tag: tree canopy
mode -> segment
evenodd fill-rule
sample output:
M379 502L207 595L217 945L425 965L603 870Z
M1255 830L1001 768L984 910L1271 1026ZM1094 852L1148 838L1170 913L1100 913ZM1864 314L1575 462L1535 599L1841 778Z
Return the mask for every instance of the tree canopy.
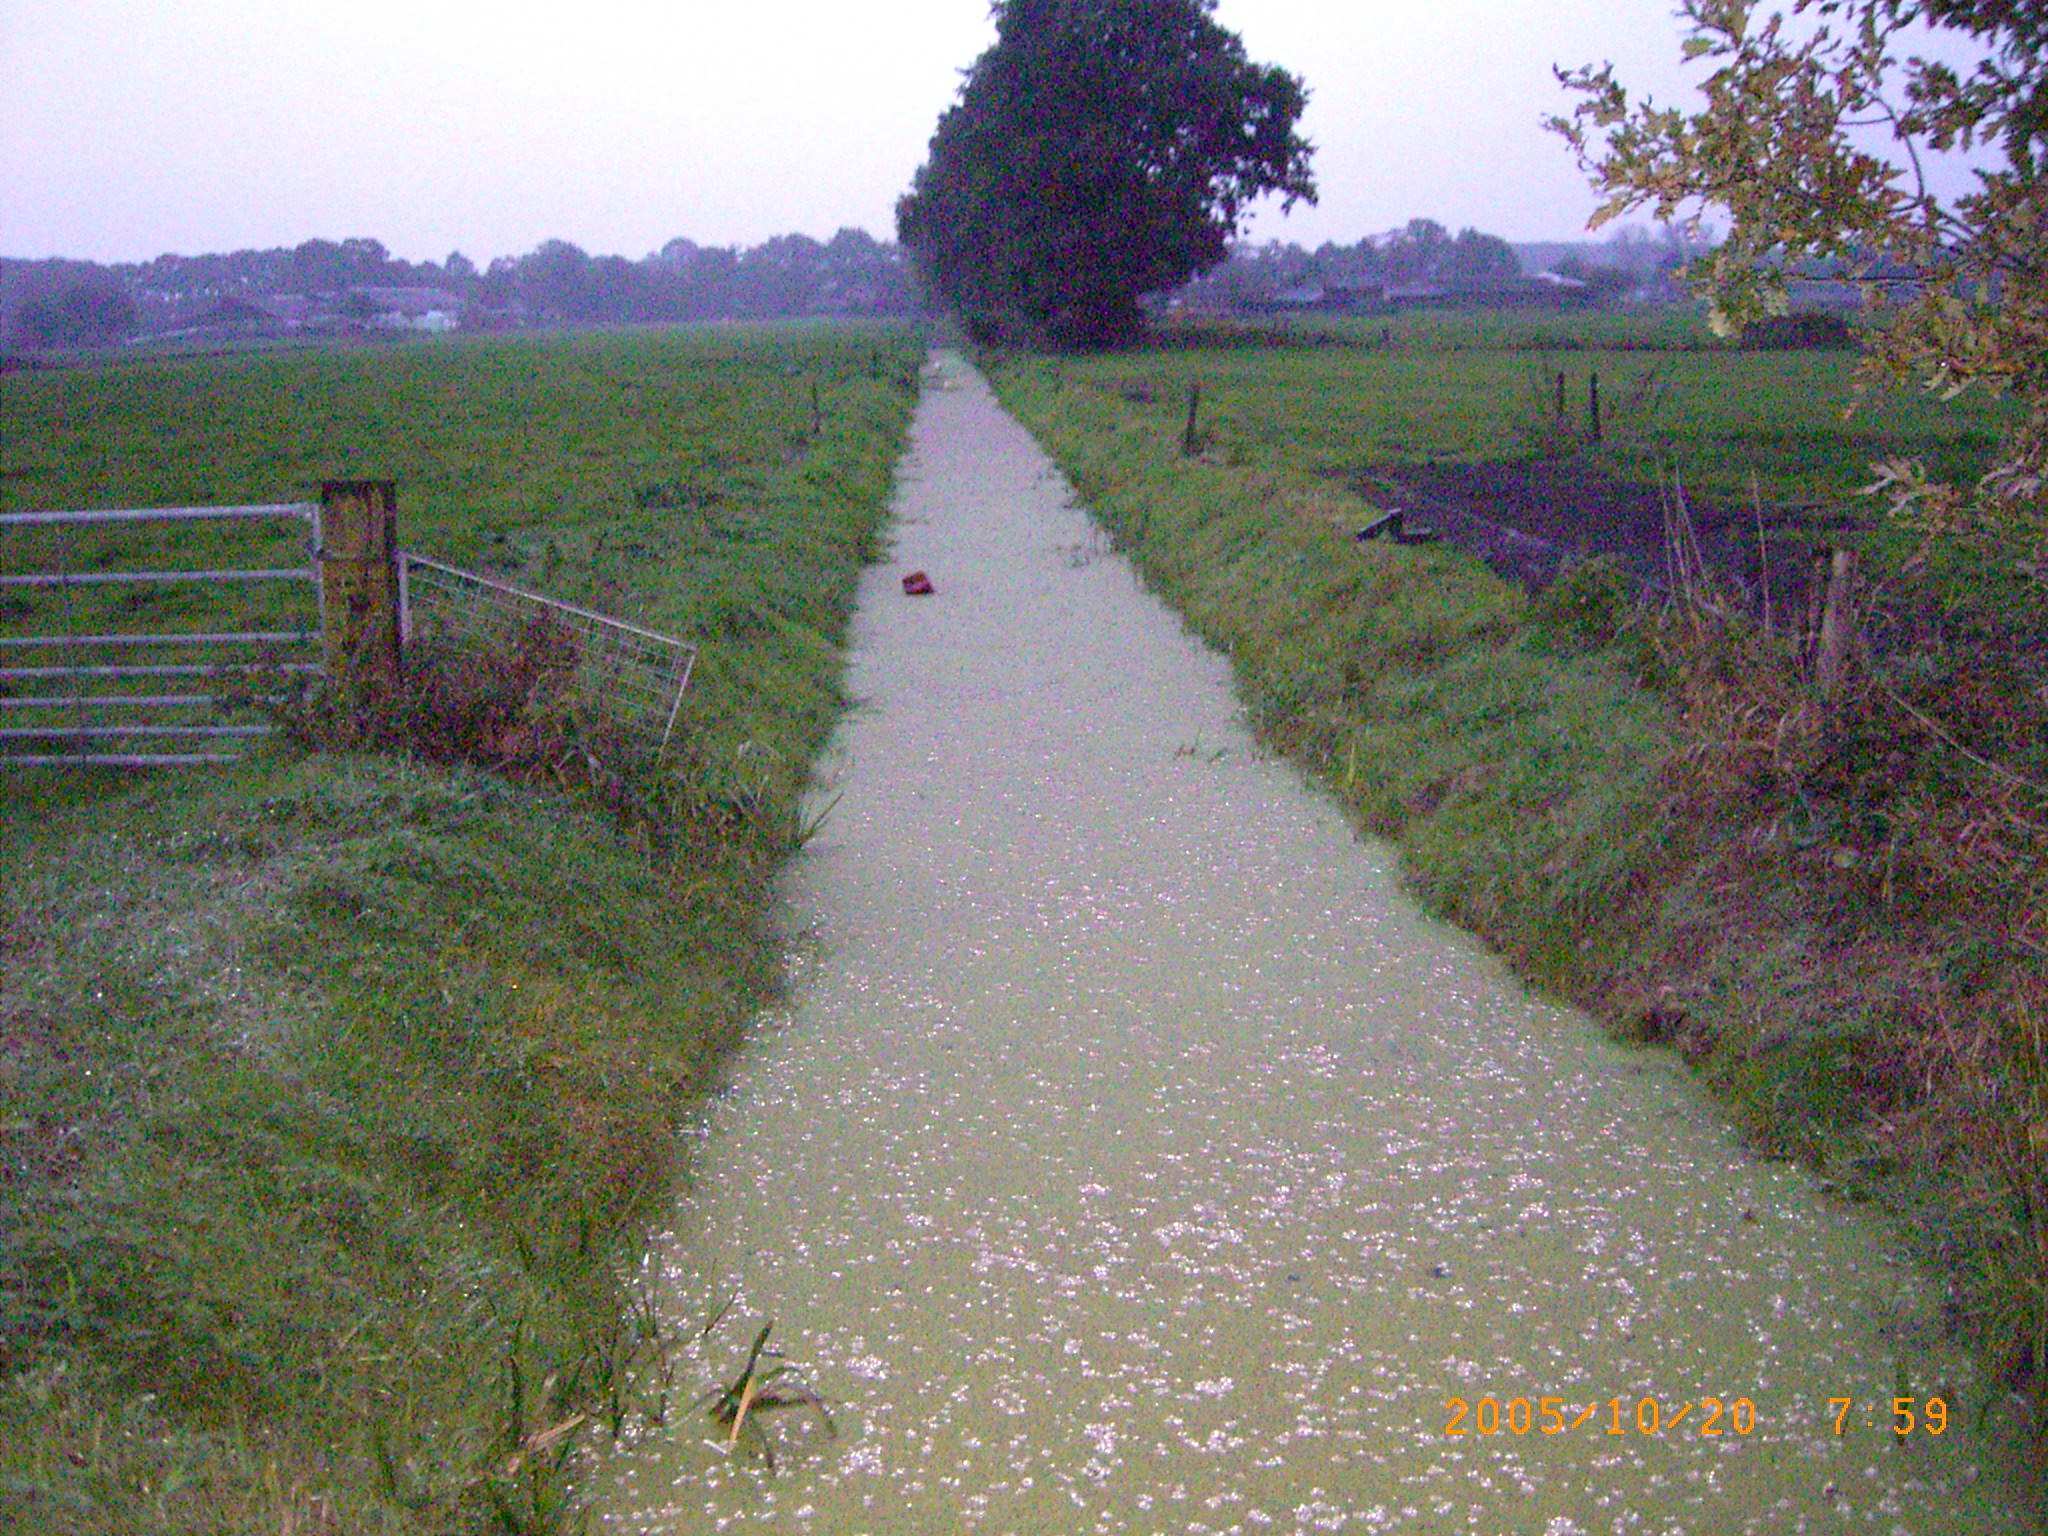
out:
M495 257L485 272L459 251L438 264L393 258L375 239L311 240L297 246L193 256L164 255L146 262L109 265L63 260L21 261L0 257L0 341L32 348L108 344L134 334L161 335L218 322L235 303L245 319L323 334L365 328L384 310L394 289L433 289L438 302L489 328L526 324L653 322L814 314L890 315L914 312L916 299L901 252L858 229L842 229L824 243L801 235L778 236L751 248L704 247L680 237L640 260L590 254L567 241L549 240L525 255Z
M1632 98L1609 66L1559 73L1581 98L1572 114L1554 120L1605 197L1596 225L1639 206L1694 224L1708 206L1733 216L1726 240L1691 273L1724 332L1786 310L1785 267L1799 257L1833 258L1859 270L1913 271L1919 290L1881 315L1869 373L1953 396L1972 388L2013 397L2023 409L1991 472L1970 489L1936 483L1917 462L1880 464L1877 487L1931 532L2041 533L2048 488L2048 188L2041 179L2048 148L2048 20L2036 0L1802 0L1767 8L1742 0L1683 0L1684 56L1710 64L1703 110L1691 113ZM1930 153L1974 150L2003 158L1960 197L1939 197L1923 175ZM1980 61L1963 69L1908 51L1931 33L1972 42ZM2035 576L2048 582L2048 561L2035 561Z
M74 281L54 292L24 304L15 317L16 329L35 346L76 347L108 345L123 339L135 329L137 321L136 307L118 284L95 276Z
M1250 203L1265 193L1314 202L1310 144L1295 131L1307 97L1299 77L1249 60L1239 38L1213 21L1214 0L996 0L997 41L969 69L958 101L939 121L926 162L898 207L899 236L938 295L970 316L992 315L1061 345L1101 346L1129 340L1141 329L1140 295L1173 288L1222 261Z

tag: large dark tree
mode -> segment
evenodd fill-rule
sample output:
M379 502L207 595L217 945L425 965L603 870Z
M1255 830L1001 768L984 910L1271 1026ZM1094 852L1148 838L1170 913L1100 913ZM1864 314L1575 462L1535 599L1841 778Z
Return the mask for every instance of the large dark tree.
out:
M1139 296L1175 287L1222 261L1247 207L1265 192L1314 202L1310 146L1295 130L1306 99L1302 81L1282 69L1250 63L1239 38L1213 21L1214 0L995 0L998 40L969 70L958 103L941 118L926 162L898 207L898 232L938 294L970 316L995 315L1062 345L1097 346L1126 342L1141 330Z

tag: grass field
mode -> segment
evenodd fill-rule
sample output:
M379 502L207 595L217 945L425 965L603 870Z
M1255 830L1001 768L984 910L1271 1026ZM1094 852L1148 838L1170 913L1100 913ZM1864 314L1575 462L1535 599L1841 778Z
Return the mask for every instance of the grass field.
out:
M669 835L649 841L583 795L393 754L303 753L281 745L227 771L136 777L10 774L0 808L0 1525L76 1533L552 1529L566 1518L564 1459L628 1401L649 1354L618 1277L679 1174L673 1125L776 976L765 916L771 873L800 835L795 796L839 708L839 643L860 565L873 555L915 386L919 339L908 330L805 327L482 341L125 365L0 379L0 474L8 509L298 499L333 475L394 477L408 546L687 636L703 649L665 781ZM128 610L176 628L194 611L176 594Z
M1182 437L1191 387L1199 385L1198 429L1204 461L1327 491L1328 513L1349 528L1392 504L1446 522L1470 508L1572 548L1616 550L1639 577L1663 573L1662 490L1676 477L1689 498L1706 552L1756 597L1756 497L1763 501L1780 616L1797 613L1807 594L1814 557L1839 544L1859 548L1884 572L1915 566L1913 625L2003 630L2016 646L2048 647L2048 616L2019 574L2026 541L1982 559L1923 549L1917 537L1888 518L1881 500L1860 494L1880 457L1921 457L1935 473L1968 481L1987 468L2011 407L1976 395L1947 403L1919 391L1856 393L1857 354L1849 351L1746 351L1714 339L1697 312L1678 310L1572 316L1426 312L1388 319L1309 319L1258 324L1190 320L1167 326L1148 348L1099 356L1008 360L1009 375L1023 385L1106 397L1120 422L1170 444ZM1587 437L1587 384L1595 370L1602 377L1603 439ZM1558 426L1555 379L1567 377L1565 426Z
M1300 347L1168 333L1156 347L1104 358L987 357L1001 399L1031 428L1150 582L1232 661L1257 728L1403 851L1405 874L1428 903L1486 937L1525 973L1591 1007L1627 1038L1675 1046L1723 1091L1764 1150L1817 1162L1840 1187L1899 1211L1952 1282L1957 1315L2007 1382L2039 1384L2048 1368L2048 1099L2048 707L2040 603L2001 558L1957 557L1934 573L1879 563L1890 603L1922 581L1968 597L1981 622L1875 651L1839 698L1820 698L1792 639L1736 615L1641 609L1596 564L1532 598L1448 546L1359 545L1348 534L1372 513L1357 467L1437 458L1499 461L1528 452L1509 406L1525 355L1483 345L1503 322L1490 320L1431 350L1421 337L1315 333ZM1662 436L1696 487L1744 483L1753 469L1774 495L1840 494L1878 443L1963 464L1982 460L1994 413L1911 401L1850 431L1834 413L1851 365L1846 355L1672 353L1678 391ZM1564 454L1619 481L1650 461L1627 442ZM1199 378L1209 441L1191 456L1181 450L1187 384ZM1545 369L1606 357L1583 349L1542 354Z
M1698 494L1747 500L1755 472L1768 499L1840 499L1868 481L1868 464L1882 452L1905 450L1962 473L1982 466L2002 415L1990 405L1960 409L1912 392L1877 397L1848 421L1855 356L1844 351L1746 352L1716 340L1689 309L1631 315L1551 316L1425 313L1394 318L1303 321L1255 330L1187 324L1145 350L1060 363L1062 377L1125 396L1150 394L1134 413L1176 432L1183 421L1189 384L1202 384L1201 420L1215 454L1230 462L1342 479L1386 463L1498 461L1567 448L1589 468L1644 484L1672 464ZM1554 381L1561 370L1567 379L1567 425L1583 435L1591 373L1601 375L1605 436L1600 445L1558 439ZM1302 344L1260 345L1273 335Z

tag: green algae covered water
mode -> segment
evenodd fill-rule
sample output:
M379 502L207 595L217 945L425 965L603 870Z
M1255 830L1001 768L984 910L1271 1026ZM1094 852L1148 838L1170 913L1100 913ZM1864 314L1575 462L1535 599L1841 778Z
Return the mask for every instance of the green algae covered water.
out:
M2012 1453L2015 1413L1943 1338L1934 1283L1798 1170L1755 1162L1674 1062L1617 1046L1576 1015L1529 994L1472 940L1426 917L1399 891L1388 852L1352 836L1337 810L1252 747L1227 673L1100 543L1050 464L958 358L939 358L899 485L896 564L870 572L854 631L852 711L828 760L819 802L840 798L790 878L795 982L786 1013L764 1022L726 1089L695 1125L697 1179L647 1263L648 1294L690 1336L737 1298L683 1364L689 1392L736 1371L761 1320L832 1406L836 1436L798 1412L766 1419L777 1465L734 1451L701 1412L644 1431L596 1474L601 1531L1365 1533L1985 1533L2039 1528ZM896 577L925 568L937 594L905 598Z

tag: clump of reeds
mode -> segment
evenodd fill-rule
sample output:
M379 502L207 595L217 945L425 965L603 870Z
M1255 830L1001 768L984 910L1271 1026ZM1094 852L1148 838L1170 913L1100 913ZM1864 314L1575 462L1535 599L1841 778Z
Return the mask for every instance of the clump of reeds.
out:
M737 1375L698 1398L692 1407L708 1407L711 1417L727 1431L726 1443L729 1448L744 1445L774 1470L774 1447L761 1424L765 1415L804 1407L816 1415L829 1437L837 1432L823 1398L804 1382L799 1372L768 1347L773 1321L762 1324Z

